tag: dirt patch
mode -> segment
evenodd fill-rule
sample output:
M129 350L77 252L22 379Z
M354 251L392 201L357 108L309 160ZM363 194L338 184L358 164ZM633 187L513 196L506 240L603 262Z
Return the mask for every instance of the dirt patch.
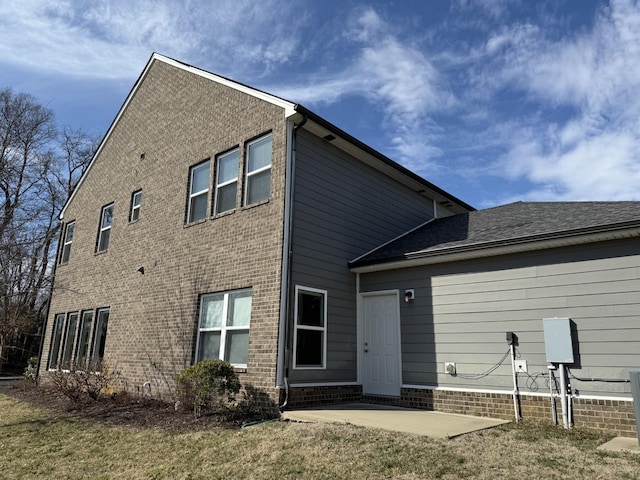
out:
M17 400L58 413L64 413L101 421L113 425L141 428L158 428L182 431L216 428L236 429L245 424L278 416L274 411L266 413L258 408L241 404L237 407L221 413L203 415L196 418L193 411L175 407L175 405L151 399L137 399L125 394L101 397L97 400L86 400L79 402L73 402L51 388L21 381L5 386L0 392Z

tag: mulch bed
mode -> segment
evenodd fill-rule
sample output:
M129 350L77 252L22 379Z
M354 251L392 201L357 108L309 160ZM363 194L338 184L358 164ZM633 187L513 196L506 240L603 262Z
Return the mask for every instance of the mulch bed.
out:
M20 381L2 388L0 392L15 399L58 413L63 413L96 420L102 421L111 425L126 426L137 428L159 428L180 431L201 430L215 428L236 429L247 423L260 420L259 415L240 409L223 414L215 414L203 415L196 418L193 411L175 407L175 405L152 399L136 399L124 394L106 397L102 397L97 400L88 399L80 402L73 402L53 389L27 382Z

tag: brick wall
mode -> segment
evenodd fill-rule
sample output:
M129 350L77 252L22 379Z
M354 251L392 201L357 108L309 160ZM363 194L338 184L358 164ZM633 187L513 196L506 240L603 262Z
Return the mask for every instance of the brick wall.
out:
M58 265L50 313L45 334L41 372L46 370L54 315L58 314L110 306L110 314L105 356L107 362L121 372L125 387L134 392L150 381L153 396L171 397L174 377L194 359L199 294L251 287L253 295L248 366L240 375L243 382L264 390L276 401L275 373L280 293L280 279L283 229L286 144L286 126L283 109L161 62L156 62L133 95L65 213L64 222L77 221L68 265ZM239 146L241 163L244 157L246 141L272 131L273 145L270 200L255 206L241 208L242 178L240 173L235 211L188 226L184 223L190 166L209 158L213 161L216 154ZM114 201L114 214L109 247L105 253L95 254L101 207ZM133 224L128 219L132 192L142 188L140 219ZM136 270L142 266L145 270L144 276Z
M287 408L302 408L330 404L359 402L362 397L362 387L359 385L346 385L342 386L330 386L302 387L290 388L289 393ZM284 389L281 393L281 404L284 400Z
M473 392L466 392L409 388L402 388L400 397L385 397L360 394L361 386L349 386L347 387L300 387L291 389L289 407L296 408L315 406L323 404L359 401L429 410L447 413L460 414L509 420L514 419L514 407L512 394ZM633 403L624 401L587 399L576 397L572 403L574 425L596 431L612 433L627 437L637 436ZM518 400L519 410L522 418L552 421L551 405L548 397L521 395ZM562 424L562 412L559 400L555 399L559 425Z

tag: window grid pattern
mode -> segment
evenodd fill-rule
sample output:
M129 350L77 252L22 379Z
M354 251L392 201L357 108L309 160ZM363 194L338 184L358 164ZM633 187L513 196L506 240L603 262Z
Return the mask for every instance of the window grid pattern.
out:
M114 204L112 203L102 208L100 226L98 235L97 248L97 252L103 252L107 250L109 245L113 216Z
M210 161L207 160L191 168L190 175L190 181L189 196L187 216L187 223L193 223L205 219L207 215L208 207L208 197L210 178Z
M269 199L270 195L271 172L272 156L272 135L269 134L247 144L246 160L246 169L244 199L244 205L251 205Z
M219 359L227 361L236 367L247 367L248 347L251 313L252 295L251 288L223 293L202 295L201 299L196 357L198 361L206 359Z
M94 314L92 310L86 310L81 312L71 312L67 314L55 314L48 364L48 369L52 370L56 369L69 370L73 368L83 369L89 366L93 368L99 367L104 355L109 315L110 308L97 309L96 320L94 324ZM88 363L91 357L91 364Z
M131 205L129 220L130 222L134 222L138 220L140 215L141 200L142 196L142 191L138 190L132 194L132 198Z
M234 210L236 206L236 196L238 179L239 159L239 149L236 149L221 155L217 158L216 167L216 175L214 205L214 215Z
M70 256L71 247L73 239L75 227L75 222L69 222L66 227L61 256L60 260L60 264L64 264L68 263Z

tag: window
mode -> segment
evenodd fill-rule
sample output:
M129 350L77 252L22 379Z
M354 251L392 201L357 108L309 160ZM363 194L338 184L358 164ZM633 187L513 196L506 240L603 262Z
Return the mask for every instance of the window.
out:
M61 368L68 371L71 367L72 358L74 342L76 334L78 321L78 312L68 314L66 334L65 334L62 352Z
M327 296L326 291L296 286L295 314L294 361L294 368L325 368L326 354Z
M207 214L208 196L210 176L210 162L206 161L190 169L190 185L187 218L187 223L192 223L206 218Z
M69 261L71 246L73 239L74 232L75 226L75 222L69 222L66 227L61 256L60 260L60 264L65 264Z
M259 139L249 143L247 146L247 159L245 183L244 205L254 204L260 202L269 198L270 194L272 152L272 136L270 134Z
M114 204L112 203L102 208L100 225L99 229L97 245L97 252L102 252L107 250L109 245L110 233L113 218L113 214Z
M138 191L133 192L132 196L130 212L129 219L130 223L139 220L142 191L138 189Z
M93 318L93 311L84 311L81 318L80 327L75 354L75 362L77 366L81 368L86 367L88 363L91 334L91 330Z
M57 314L55 317L52 333L52 338L50 350L49 354L48 369L53 369L57 368L61 342L63 333L65 316L64 314Z
M215 188L214 207L214 215L235 209L236 205L236 195L238 179L239 159L239 150L236 149L227 153L220 155L217 159L217 164Z
M251 314L252 296L251 288L231 292L203 295L201 299L199 318L198 338L196 355L197 361L208 359L222 359L236 366L246 366L248 356L249 330Z
M103 309L99 309L97 313L97 318L94 331L94 339L91 360L96 364L102 361L104 357L106 339L109 315L109 311L108 307Z

